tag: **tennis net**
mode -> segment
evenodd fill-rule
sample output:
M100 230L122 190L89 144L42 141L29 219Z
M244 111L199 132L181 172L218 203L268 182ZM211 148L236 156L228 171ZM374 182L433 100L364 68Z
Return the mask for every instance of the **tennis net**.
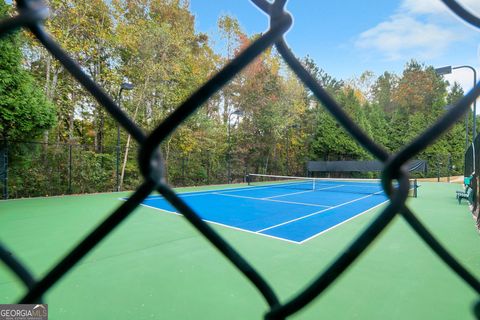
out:
M336 178L323 178L301 177L259 174L248 174L246 178L248 185L253 186L280 188L299 190L306 190L332 192L341 192L363 194L385 195L380 179ZM417 191L418 185L416 179L411 179L409 196L413 197L417 197Z

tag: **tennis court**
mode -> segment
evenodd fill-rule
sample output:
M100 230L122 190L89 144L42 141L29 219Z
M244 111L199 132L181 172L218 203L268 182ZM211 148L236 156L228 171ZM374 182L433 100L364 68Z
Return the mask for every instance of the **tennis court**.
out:
M319 179L311 178L259 175L250 175L252 182L250 186L198 192L181 193L180 197L200 215L205 221L248 232L297 243L302 243L363 213L387 201L387 197L382 191L380 181L363 179ZM172 213L177 213L171 204L161 196L155 195L147 198L142 204L145 206L158 209Z
M46 297L50 307L51 319L195 319L260 319L268 308L264 301L227 260L180 216L160 212L156 209L140 207L92 252L55 285ZM326 294L293 319L406 319L475 319L471 309L478 295L436 257L402 219L395 219L391 226L382 234L369 251L336 282ZM130 194L105 193L105 194L9 200L0 202L0 229L3 241L32 271L36 277L44 275L120 203L119 198ZM343 224L301 245L214 225L214 229L243 254L247 255L252 263L278 292L281 299L285 300L300 290L333 261L340 251L346 248L379 214L383 205ZM476 275L480 275L478 236L466 203L458 204L454 196L460 185L421 182L418 198L409 198L409 206L421 213L419 217L454 256ZM14 303L28 290L5 265L0 264L0 300L5 303ZM179 189L178 193L183 195L216 192L220 187ZM234 188L250 188L235 184Z

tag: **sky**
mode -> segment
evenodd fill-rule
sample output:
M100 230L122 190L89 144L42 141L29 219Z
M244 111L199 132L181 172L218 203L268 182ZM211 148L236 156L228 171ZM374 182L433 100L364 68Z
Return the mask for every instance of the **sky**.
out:
M378 76L385 71L401 73L407 61L413 59L435 67L469 65L476 68L480 79L480 31L458 19L440 0L337 0L333 1L311 0L288 0L287 9L294 16L294 24L286 35L287 42L298 57L311 56L319 67L336 78L346 80L358 77L365 71L372 71ZM226 14L237 18L244 32L250 35L266 31L268 27L268 18L248 0L190 0L190 8L195 17L196 30L209 35L216 52L225 52L226 42L219 37L217 22L219 17ZM458 69L444 78L451 82L456 81L460 83L465 91L470 90L473 84L473 71L466 69ZM459 3L480 15L480 0L460 0Z

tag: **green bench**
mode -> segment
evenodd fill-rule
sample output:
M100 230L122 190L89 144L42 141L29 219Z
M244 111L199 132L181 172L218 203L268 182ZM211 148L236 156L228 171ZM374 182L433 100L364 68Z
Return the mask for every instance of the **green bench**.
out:
M465 177L464 180L465 190L463 191L456 191L456 200L457 198L459 204L461 204L461 200L464 199L466 199L471 205L473 202L473 190L471 186L471 181L473 178L473 176L468 176L470 177Z

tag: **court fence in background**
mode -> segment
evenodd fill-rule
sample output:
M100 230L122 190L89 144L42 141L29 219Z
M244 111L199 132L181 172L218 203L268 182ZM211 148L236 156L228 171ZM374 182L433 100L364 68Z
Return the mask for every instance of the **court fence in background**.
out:
M139 166L143 176L142 183L130 197L46 274L37 279L32 273L28 261L20 261L18 252L12 251L4 243L0 243L0 258L26 287L25 295L17 302L22 303L33 303L42 301L46 292L64 276L89 252L125 219L152 191L157 190L167 200L214 246L255 286L268 307L264 319L284 319L301 310L319 296L352 265L397 215L401 216L427 245L462 279L476 292L480 294L480 282L455 259L435 238L409 208L406 203L409 190L409 175L406 163L432 143L462 117L479 95L480 88L478 84L428 129L397 153L391 154L365 134L348 116L340 105L322 88L294 55L284 40L284 34L292 27L293 17L285 10L286 0L251 0L270 17L270 28L188 98L170 116L148 135L127 116L115 103L54 40L46 31L43 24L48 17L48 10L41 0L17 0L18 14L10 18L4 18L0 23L0 36L19 28L28 29L45 47L85 88L139 144ZM259 55L273 45L291 69L345 129L373 156L384 164L382 172L382 185L390 200L373 222L324 270L303 289L286 300L281 300L268 281L238 252L205 222L170 188L165 179L164 161L159 145L183 122L223 86ZM480 20L453 0L442 0L451 10L466 22L480 29ZM473 308L475 316L480 319L480 302ZM393 188L393 181L397 181L398 187ZM311 30L316 33L323 30ZM238 313L238 309L231 312Z
M47 143L28 141L0 140L0 183L2 190L2 199L11 199L29 197L48 196L133 190L139 186L143 179L138 166L138 146L130 146L127 153L125 147L121 146L120 152L116 153L116 145L108 144L103 145L100 150L92 144L64 143ZM172 187L186 187L224 184L228 183L228 157L210 157L208 152L194 151L186 155L170 148L168 159L164 159L166 180ZM291 163L291 168L297 168L294 175L302 175L305 164L307 169L307 176L324 177L365 178L378 177L384 163L378 161L353 161L309 161L305 163ZM449 155L445 156L437 155L427 175L427 161L418 160L410 163L410 173L415 177L447 177L451 175ZM230 159L231 183L244 183L248 171L262 172L263 166L258 162L237 156L233 153ZM276 162L271 161L268 172L277 175L287 175L281 160ZM127 161L123 162L126 153Z
M120 152L116 153L116 145L103 145L99 151L93 144L61 143L46 143L27 141L11 141L0 140L0 181L3 199L74 194L93 193L135 190L141 183L143 178L138 165L138 146L130 146L127 153L122 145ZM227 159L212 159L207 153L193 152L187 155L170 150L169 157L165 162L165 177L169 184L175 187L198 186L227 183ZM245 161L233 156L231 160L231 182L235 183L244 182L247 165ZM128 158L125 163L125 154Z

